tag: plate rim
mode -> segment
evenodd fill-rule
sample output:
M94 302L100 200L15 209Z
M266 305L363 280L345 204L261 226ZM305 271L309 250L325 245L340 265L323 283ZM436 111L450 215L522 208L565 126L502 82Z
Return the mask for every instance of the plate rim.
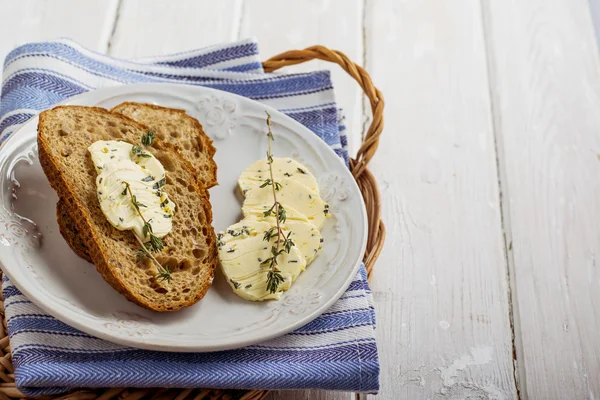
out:
M191 352L202 353L237 349L267 341L287 334L309 323L327 311L347 290L360 268L365 254L368 237L368 216L359 186L346 165L333 149L322 140L317 140L323 144L323 149L339 162L348 173L350 184L361 196L359 203L360 211L363 221L360 255L341 287L320 306L310 313L290 324L271 333L265 334L257 338L244 339L239 337L223 345L209 345L205 344L189 345L178 345L173 343L157 344L147 339L134 340L132 337L112 335L77 320L76 316L70 316L66 309L56 302L57 306L50 305L37 298L34 294L23 285L15 277L0 256L0 266L11 282L31 302L56 319L91 336L116 344L144 350L175 352ZM135 91L151 91L168 92L169 88L176 91L186 87L228 97L235 97L241 102L251 103L265 109L274 117L284 119L291 128L304 134L315 135L311 130L287 115L271 106L249 98L221 90L198 85L191 85L176 83L135 83L101 88L88 91L71 97L40 111L17 129L0 145L0 160L8 155L5 149L14 143L18 143L19 132L35 122L42 111L64 105L77 105L81 103L80 99L96 94L105 100L111 95L126 95Z

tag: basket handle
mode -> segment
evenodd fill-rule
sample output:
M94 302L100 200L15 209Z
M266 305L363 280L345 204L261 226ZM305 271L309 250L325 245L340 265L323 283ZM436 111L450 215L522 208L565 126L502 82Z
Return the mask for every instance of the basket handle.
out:
M375 178L366 167L375 154L383 128L383 116L384 102L382 94L374 85L370 76L362 67L356 64L340 51L329 49L323 46L312 46L302 50L291 50L272 57L263 63L264 72L272 72L286 66L299 64L315 59L319 59L337 64L345 70L360 85L370 102L372 113L372 120L355 158L350 159L350 169L362 193L367 212L368 222L368 233L367 248L363 259L370 280L373 271L373 267L383 247L385 239L385 227L380 218L381 212L381 199Z

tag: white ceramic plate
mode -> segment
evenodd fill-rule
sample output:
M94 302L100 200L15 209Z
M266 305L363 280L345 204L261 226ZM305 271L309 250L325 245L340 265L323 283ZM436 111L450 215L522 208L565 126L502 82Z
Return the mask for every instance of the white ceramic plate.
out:
M257 102L224 92L194 86L163 84L141 84L102 89L71 98L65 103L109 108L125 101L136 101L184 109L199 120L215 143L219 185L210 191L214 218L213 226L217 232L241 219L241 200L235 189L238 176L248 165L264 156L267 144L265 132L265 109L272 113L275 138L273 152L278 157L291 156L308 167L317 178L323 198L330 203L332 215L321 232L325 240L323 250L281 300L258 303L245 301L234 294L218 268L213 286L199 303L174 313L157 313L143 309L128 301L105 282L92 265L77 257L62 238L57 227L55 208L58 199L42 171L37 156L36 133L38 118L33 118L9 138L0 150L0 260L3 270L20 291L37 305L61 321L91 335L128 346L161 351L213 351L243 347L285 334L311 321L330 307L343 293L357 272L366 244L366 215L360 192L349 171L332 150L313 133L287 116Z

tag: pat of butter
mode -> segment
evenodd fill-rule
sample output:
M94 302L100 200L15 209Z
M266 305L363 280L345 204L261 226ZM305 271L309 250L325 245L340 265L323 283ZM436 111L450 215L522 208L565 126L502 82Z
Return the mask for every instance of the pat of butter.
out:
M316 228L320 229L329 215L329 208L326 202L323 201L317 192L298 182L292 178L288 178L278 181L282 186L276 193L278 200L286 210L289 206L306 217ZM244 216L248 216L257 210L265 212L270 209L273 203L273 194L271 185L263 187L254 187L246 191L245 195L246 197L242 207Z
M319 230L304 216L290 206L285 206L286 214L286 221L280 225L285 232L291 232L291 238L295 245L300 250L306 261L307 265L314 259L321 248L322 238ZM268 222L270 226L276 226L276 221L274 216L264 217L263 210L249 210L246 220L251 218Z
M305 166L290 158L273 158L273 180L281 185L276 193L277 199L285 210L286 218L280 224L283 234L290 237L293 243L289 253L283 252L277 259L280 272L284 280L277 288L276 293L270 293L267 289L267 278L270 266L262 262L272 257L272 248L276 243L276 235L268 241L264 240L265 234L277 226L275 214L264 215L273 205L273 187L269 185L262 186L271 176L267 159L256 161L244 171L238 180L238 185L244 194L243 213L245 218L218 235L218 244L220 264L226 278L236 294L245 299L253 301L260 301L280 298L283 292L289 289L296 278L316 256L323 240L319 230L329 215L329 206L321 199L316 179Z
M168 234L172 229L172 219L176 206L162 189L165 183L166 177L163 166L154 156L142 149L145 156L134 155L132 151L134 145L121 141L97 141L87 148L98 173L96 181L97 193L101 208L105 216L112 226L119 230L132 230L143 241L147 240L143 233L144 222L133 205L131 195L135 196L138 203L140 212L152 227L154 235L160 238ZM129 186L131 194L126 189L126 182Z
M290 178L303 185L315 192L319 194L319 190L316 178L305 166L290 158L273 158L273 176L275 181L279 182L287 178ZM266 159L262 159L255 162L243 171L238 180L238 185L244 193L248 190L260 186L270 175L269 166Z
M237 295L247 300L258 301L273 299L279 299L284 291L288 290L292 283L306 267L306 260L299 249L294 246L290 249L290 253L284 252L277 258L278 264L277 266L284 280L278 287L278 290L274 293L267 292L267 276L270 265L262 263L271 257L271 249L275 242L275 237L268 241L263 240L265 234L271 227L271 223L251 218L247 218L231 226L226 231L218 234L218 249L221 266L228 282Z

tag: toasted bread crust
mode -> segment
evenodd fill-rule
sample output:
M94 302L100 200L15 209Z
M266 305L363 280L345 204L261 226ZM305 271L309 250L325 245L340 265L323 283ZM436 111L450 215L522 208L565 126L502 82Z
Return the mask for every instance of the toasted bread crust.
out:
M90 212L90 204L99 209L99 205L91 203L84 204L80 193L76 190L73 176L60 165L57 149L53 149L48 139L51 134L49 119L54 118L57 112L77 112L98 117L115 118L114 114L102 108L73 106L60 106L40 114L38 129L38 149L41 166L49 181L66 207L81 240L85 246L89 257L105 280L132 302L149 309L157 311L175 311L181 308L195 303L205 295L212 282L217 261L216 240L214 231L210 225L212 221L212 214L207 192L203 186L192 178L187 184L186 188L201 204L198 214L207 226L202 227L203 236L206 240L204 254L198 274L198 279L188 284L193 285L193 292L184 297L173 296L170 292L169 302L158 302L149 298L143 291L135 291L132 282L125 279L124 271L131 274L140 274L144 271L133 261L109 259L107 243L113 243L124 248L127 254L134 254L138 245L131 231L127 235L113 228L107 232L105 219L101 220ZM153 150L168 154L187 176L195 176L194 172L186 161L179 155L174 146L156 140L153 146ZM119 115L119 122L132 131L145 132L148 128L125 116ZM187 283L180 280L188 276L185 271L174 276L174 286ZM183 223L183 219L174 219L173 223ZM172 288L159 288L169 292ZM162 254L156 256L164 259Z
M149 127L158 133L162 140L175 146L186 161L190 162L197 174L198 178L208 189L217 185L217 166L213 158L216 152L213 142L206 134L198 120L188 115L185 110L164 107L152 104L131 102L124 102L114 107L110 111L122 114ZM177 132L178 137L172 137L167 127L163 125L165 120L174 116L178 117L180 126L187 124L192 126L193 130L184 134ZM187 142L188 149L183 147L182 141Z
M60 198L56 206L56 212L59 231L71 249L81 258L91 263L92 261L90 256L87 251L85 244L79 235L77 229L73 220L69 214L68 204Z

